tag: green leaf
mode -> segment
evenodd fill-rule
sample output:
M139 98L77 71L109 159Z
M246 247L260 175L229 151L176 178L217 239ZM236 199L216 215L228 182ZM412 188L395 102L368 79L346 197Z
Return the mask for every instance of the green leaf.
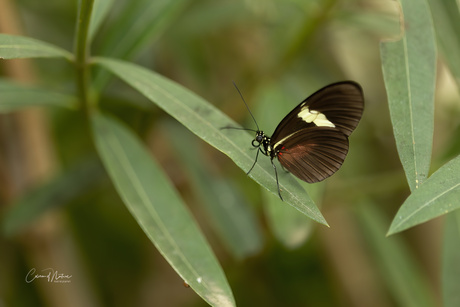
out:
M113 2L113 0L95 0L93 6L89 31L89 41L92 41L95 35L101 24L104 20L107 14L112 6Z
M263 194L265 211L269 225L279 241L283 243L287 248L294 249L302 245L311 235L313 226L312 220L306 218L293 208L288 206L284 206L282 201L277 197L266 192ZM306 190L315 202L318 203L324 190L324 183L318 183L316 184L306 186Z
M99 154L107 171L123 201L140 226L159 251L187 284L209 304L217 306L235 306L234 300L230 288L223 272L217 260L201 232L170 181L152 158L147 150L136 136L121 124L114 120L99 114L94 114L92 118L94 140Z
M119 11L123 14L116 19L116 23L110 27L108 33L104 33L103 40L101 44L101 48L97 51L99 55L109 56L117 58L129 59L139 53L142 49L156 41L166 28L176 21L188 1L188 0L138 0L125 2L126 7ZM105 86L111 76L103 71L98 71L96 75L94 83L96 88L100 90Z
M276 196L265 191L262 195L263 196L265 213L271 229L278 240L287 248L294 249L304 243L311 233L312 221L307 219L296 210L289 206L284 206L282 201Z
M413 192L405 201L397 213L388 231L388 235L396 233L444 214L454 210L460 208L460 176L460 155L453 159L444 165L428 178L424 184L418 189Z
M415 307L429 307L436 306L433 292L432 292L422 269L417 265L417 261L407 248L405 243L398 237L385 238L385 230L387 222L383 217L383 212L377 209L378 207L371 203L363 203L358 208L358 219L362 228L362 232L365 237L367 243L372 249L373 255L376 260L376 265L396 303L396 306Z
M459 284L460 268L460 210L447 215L445 226L443 247L442 276L443 307L456 307L460 306L460 282Z
M436 43L429 8L425 0L400 0L405 26L403 36L400 40L392 42L382 42L380 47L384 78L388 99L392 124L398 151L411 191L419 187L428 176L432 147L434 119L434 96L436 73Z
M33 221L46 211L66 204L83 193L102 177L103 171L99 163L95 159L84 161L75 165L70 169L65 171L48 182L36 188L15 203L11 204L11 208L6 214L3 221L3 231L8 236L13 235Z
M166 130L173 145L185 169L190 175L190 179L192 186L199 196L201 204L208 215L208 220L224 243L236 258L242 258L259 252L262 247L262 239L261 228L250 206L232 182L221 177L216 174L211 175L204 156L197 146L198 139L183 127L176 122L174 124L170 123L166 125ZM289 206L282 206L291 209L306 220L311 221Z
M51 91L41 88L28 86L12 82L5 79L0 79L0 91L1 95L0 104L0 112L7 112L16 110L27 107L38 106L55 106L75 109L77 106L77 98L73 96Z
M71 61L73 60L73 55L69 52L61 48L45 42L31 38L27 37L4 34L0 34L0 59L30 58L41 57L63 57Z
M250 150L250 141L253 137L241 131L221 128L230 126L239 127L236 123L210 104L200 97L176 83L160 75L131 63L105 58L96 58L95 62L110 70L180 122L199 137L227 155L242 169L247 172L254 162L255 152ZM328 225L321 213L305 191L291 175L285 172L279 172L279 183L285 201L317 222ZM262 157L255 166L249 176L268 190L277 195L277 187L274 172L269 160Z
M457 83L457 86L460 87L460 59L458 55L460 54L460 13L457 0L429 0L436 32L436 35L441 52Z

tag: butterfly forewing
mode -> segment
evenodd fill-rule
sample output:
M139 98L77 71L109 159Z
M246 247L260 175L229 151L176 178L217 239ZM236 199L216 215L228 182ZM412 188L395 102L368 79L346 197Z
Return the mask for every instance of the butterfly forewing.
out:
M330 121L347 136L351 134L358 124L361 118L363 112L364 104L362 89L357 83L349 81L332 84L316 92L305 100L300 105L303 103L311 109L323 113L329 121Z
M304 110L318 112L323 114L327 120L348 137L358 124L363 112L364 101L361 87L357 83L350 81L345 81L329 85L319 90L304 100L286 116L284 118L277 127L272 137L272 143L274 144L298 130L318 126L313 122L308 122L303 118L298 115Z
M348 151L348 138L336 128L326 127L315 127L300 130L283 140L277 147L277 157L282 166L299 178L307 182L312 183L322 181L336 172L343 163Z

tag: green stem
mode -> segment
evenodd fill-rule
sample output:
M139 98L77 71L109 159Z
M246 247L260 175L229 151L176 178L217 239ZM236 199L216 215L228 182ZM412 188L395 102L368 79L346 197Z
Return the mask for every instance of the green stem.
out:
M76 76L77 90L82 110L86 118L89 119L91 108L88 89L90 76L89 63L89 43L88 34L94 0L79 0L79 9L77 21L75 48L75 60Z

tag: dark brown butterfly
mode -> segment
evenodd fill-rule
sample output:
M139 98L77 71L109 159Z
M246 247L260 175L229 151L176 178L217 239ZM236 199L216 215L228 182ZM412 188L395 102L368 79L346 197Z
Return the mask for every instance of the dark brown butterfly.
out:
M364 106L364 99L362 89L358 83L351 81L345 81L331 84L319 90L304 100L287 115L283 119L276 128L271 138L267 136L260 130L254 117L245 103L257 127L257 130L247 129L257 133L251 145L258 149L254 163L247 174L251 172L257 161L259 153L269 157L274 168L276 177L279 197L282 198L279 186L277 171L272 159L277 158L282 166L301 180L311 183L322 181L336 172L342 165L348 152L349 145L348 138L360 121ZM237 89L244 102L241 92Z

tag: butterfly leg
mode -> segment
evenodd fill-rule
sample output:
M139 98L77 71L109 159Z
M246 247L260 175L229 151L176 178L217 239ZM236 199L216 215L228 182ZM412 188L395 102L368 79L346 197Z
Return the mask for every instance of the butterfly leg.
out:
M249 174L252 170L254 167L256 165L259 153L259 151L262 151L260 150L262 149L258 148L255 160L253 164L247 173L248 176Z
M280 187L279 186L279 182L278 178L277 169L274 163L273 162L273 158L270 159L272 160L270 160L275 172L276 182L277 184L278 194L281 200L284 201L281 195Z

